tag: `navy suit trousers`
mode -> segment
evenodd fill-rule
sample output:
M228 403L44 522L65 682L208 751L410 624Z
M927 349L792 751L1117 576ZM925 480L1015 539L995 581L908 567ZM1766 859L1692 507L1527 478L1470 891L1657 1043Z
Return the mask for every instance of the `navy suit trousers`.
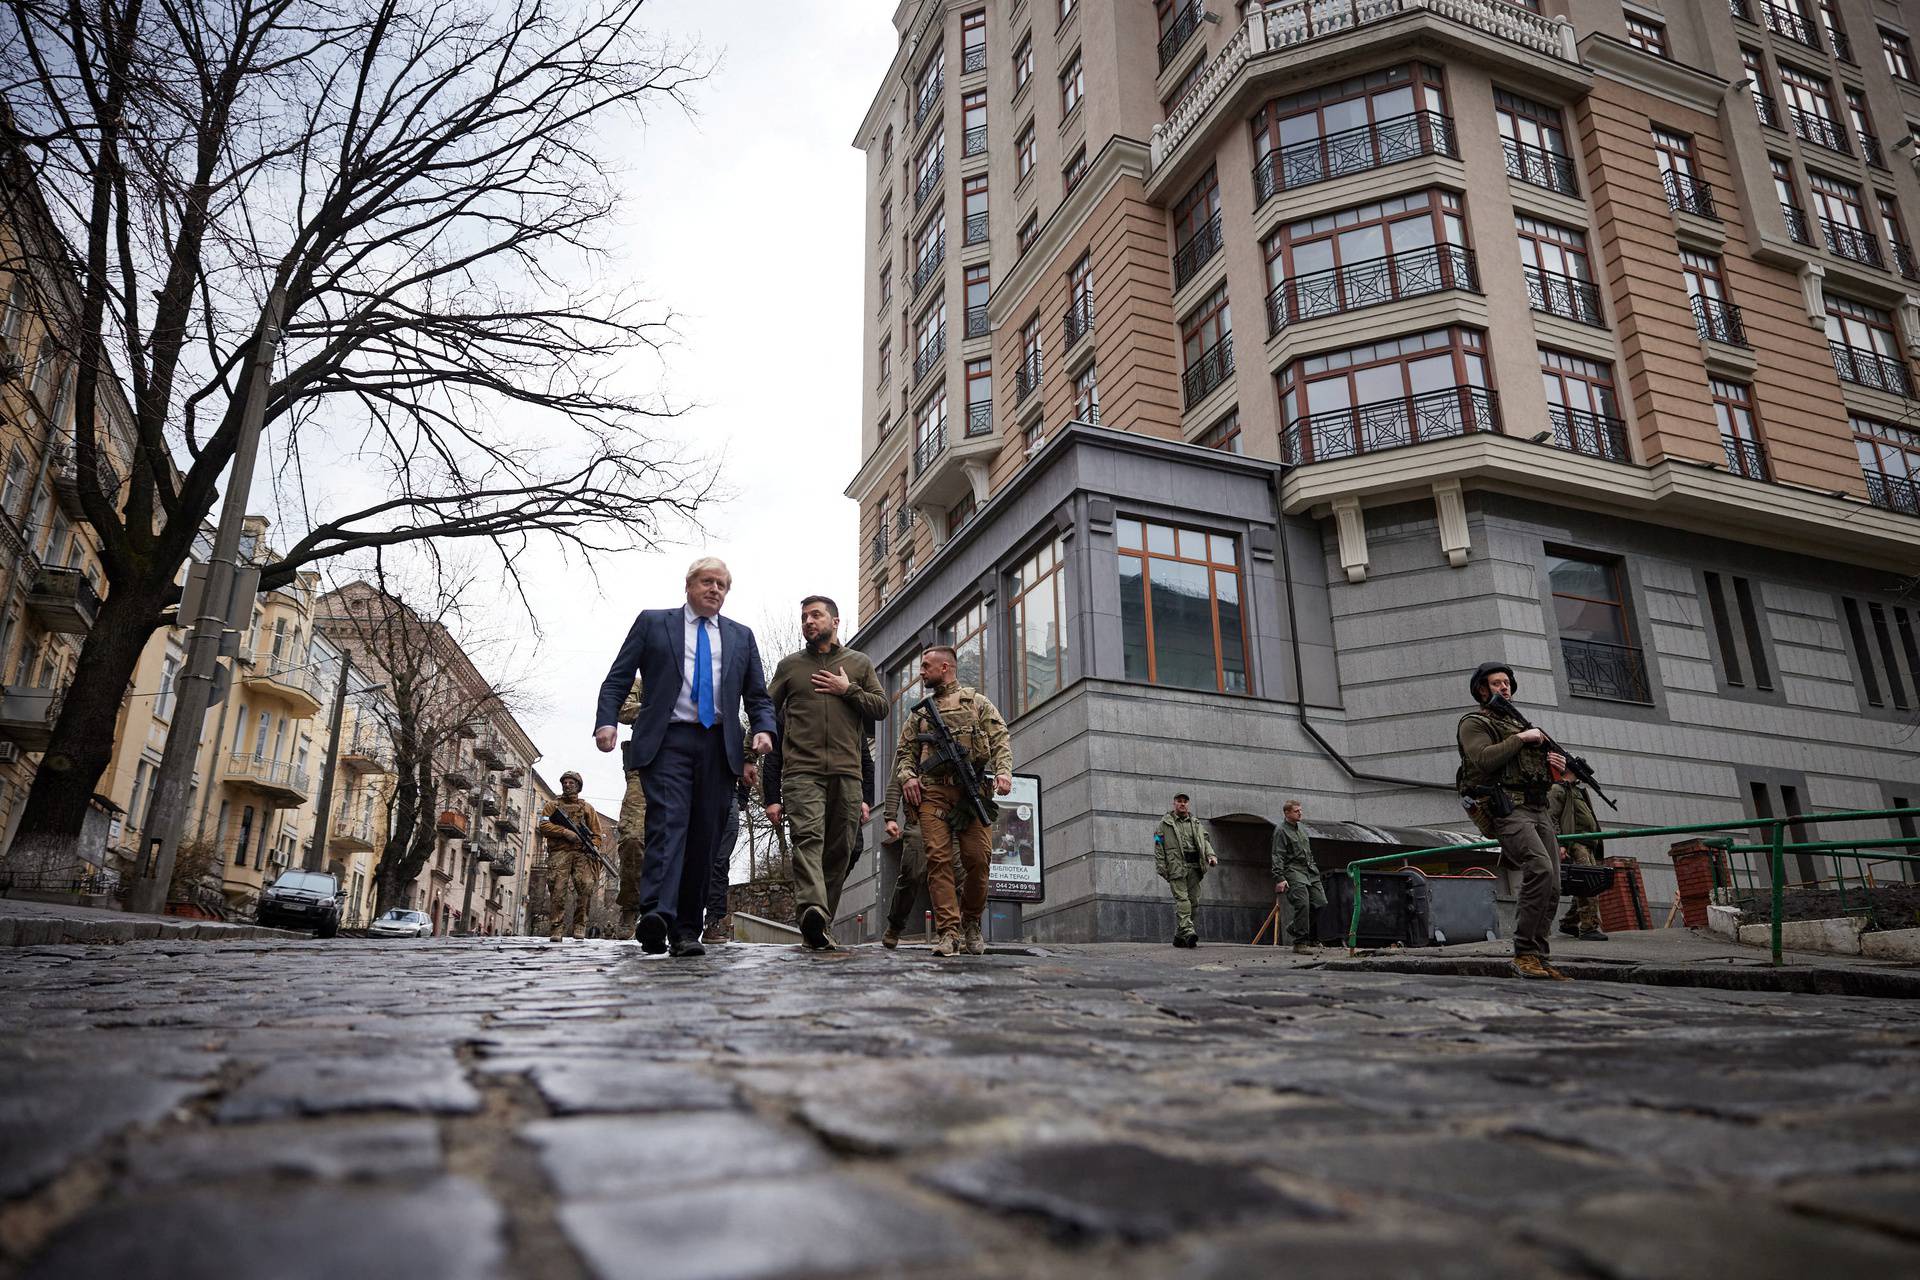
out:
M696 724L669 724L656 757L641 774L647 803L646 854L640 889L640 912L664 916L671 937L697 936L701 930L715 849L722 838L727 811L734 801L734 779L728 764L721 728L704 728Z

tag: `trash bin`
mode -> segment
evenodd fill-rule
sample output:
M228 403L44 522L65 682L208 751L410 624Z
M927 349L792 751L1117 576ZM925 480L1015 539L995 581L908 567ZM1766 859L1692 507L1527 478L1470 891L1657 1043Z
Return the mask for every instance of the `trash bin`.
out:
M1361 872L1361 909L1357 945L1375 947L1394 945L1413 946L1430 945L1429 894L1425 876L1412 869L1384 872ZM1315 935L1321 942L1344 944L1352 919L1352 876L1337 871L1323 881L1328 901L1315 923Z

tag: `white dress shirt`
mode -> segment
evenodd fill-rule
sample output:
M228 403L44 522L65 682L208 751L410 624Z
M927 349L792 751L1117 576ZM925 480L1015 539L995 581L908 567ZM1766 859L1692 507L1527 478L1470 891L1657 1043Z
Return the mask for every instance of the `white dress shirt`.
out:
M708 635L711 657L711 669L716 715L722 714L719 703L722 663L722 643L718 614L709 619L702 618L688 605L683 610L683 638L682 682L671 717L674 722L699 723L699 716L695 695L695 665L698 641L698 626L703 622L709 624Z

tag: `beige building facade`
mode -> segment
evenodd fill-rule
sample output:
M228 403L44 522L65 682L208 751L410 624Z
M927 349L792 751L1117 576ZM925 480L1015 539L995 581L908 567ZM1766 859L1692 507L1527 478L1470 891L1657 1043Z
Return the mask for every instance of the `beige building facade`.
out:
M1920 115L1912 6L1854 0L1720 4L1371 0L1230 4L918 1L895 9L898 51L859 131L869 194L862 464L847 492L861 507L861 644L904 689L913 647L946 639L1011 716L1018 759L1043 775L1058 892L1025 919L1039 937L1152 936L1163 922L1137 827L1165 809L1164 767L1137 738L1186 743L1201 811L1229 816L1215 841L1254 850L1283 793L1306 792L1329 821L1430 826L1459 822L1446 787L1463 671L1504 658L1559 734L1610 762L1640 824L1885 805L1920 792L1901 728L1920 707L1919 617L1909 582L1920 557L1920 422L1911 371L1920 332L1913 128ZM1267 906L1250 853L1215 914L1251 930Z

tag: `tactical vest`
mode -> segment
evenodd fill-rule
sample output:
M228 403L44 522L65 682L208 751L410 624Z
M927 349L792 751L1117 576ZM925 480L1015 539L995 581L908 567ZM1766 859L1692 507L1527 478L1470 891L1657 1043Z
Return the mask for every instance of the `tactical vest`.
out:
M984 727L983 696L971 687L959 686L953 707L939 706L941 719L965 753L976 771L985 767L991 758L991 750ZM930 720L916 708L912 714L910 731L914 736L917 747L914 770L922 777L936 781L955 782L950 769L938 756L938 747L922 738L934 736Z
M1496 777L1486 777L1462 754L1456 777L1456 790L1464 796L1487 786L1498 786L1508 791L1528 794L1537 802L1542 802L1552 782L1545 747L1535 743L1525 745L1509 760ZM1518 724L1481 710L1462 716L1461 725L1476 719L1489 729L1497 742L1503 742L1523 731Z

